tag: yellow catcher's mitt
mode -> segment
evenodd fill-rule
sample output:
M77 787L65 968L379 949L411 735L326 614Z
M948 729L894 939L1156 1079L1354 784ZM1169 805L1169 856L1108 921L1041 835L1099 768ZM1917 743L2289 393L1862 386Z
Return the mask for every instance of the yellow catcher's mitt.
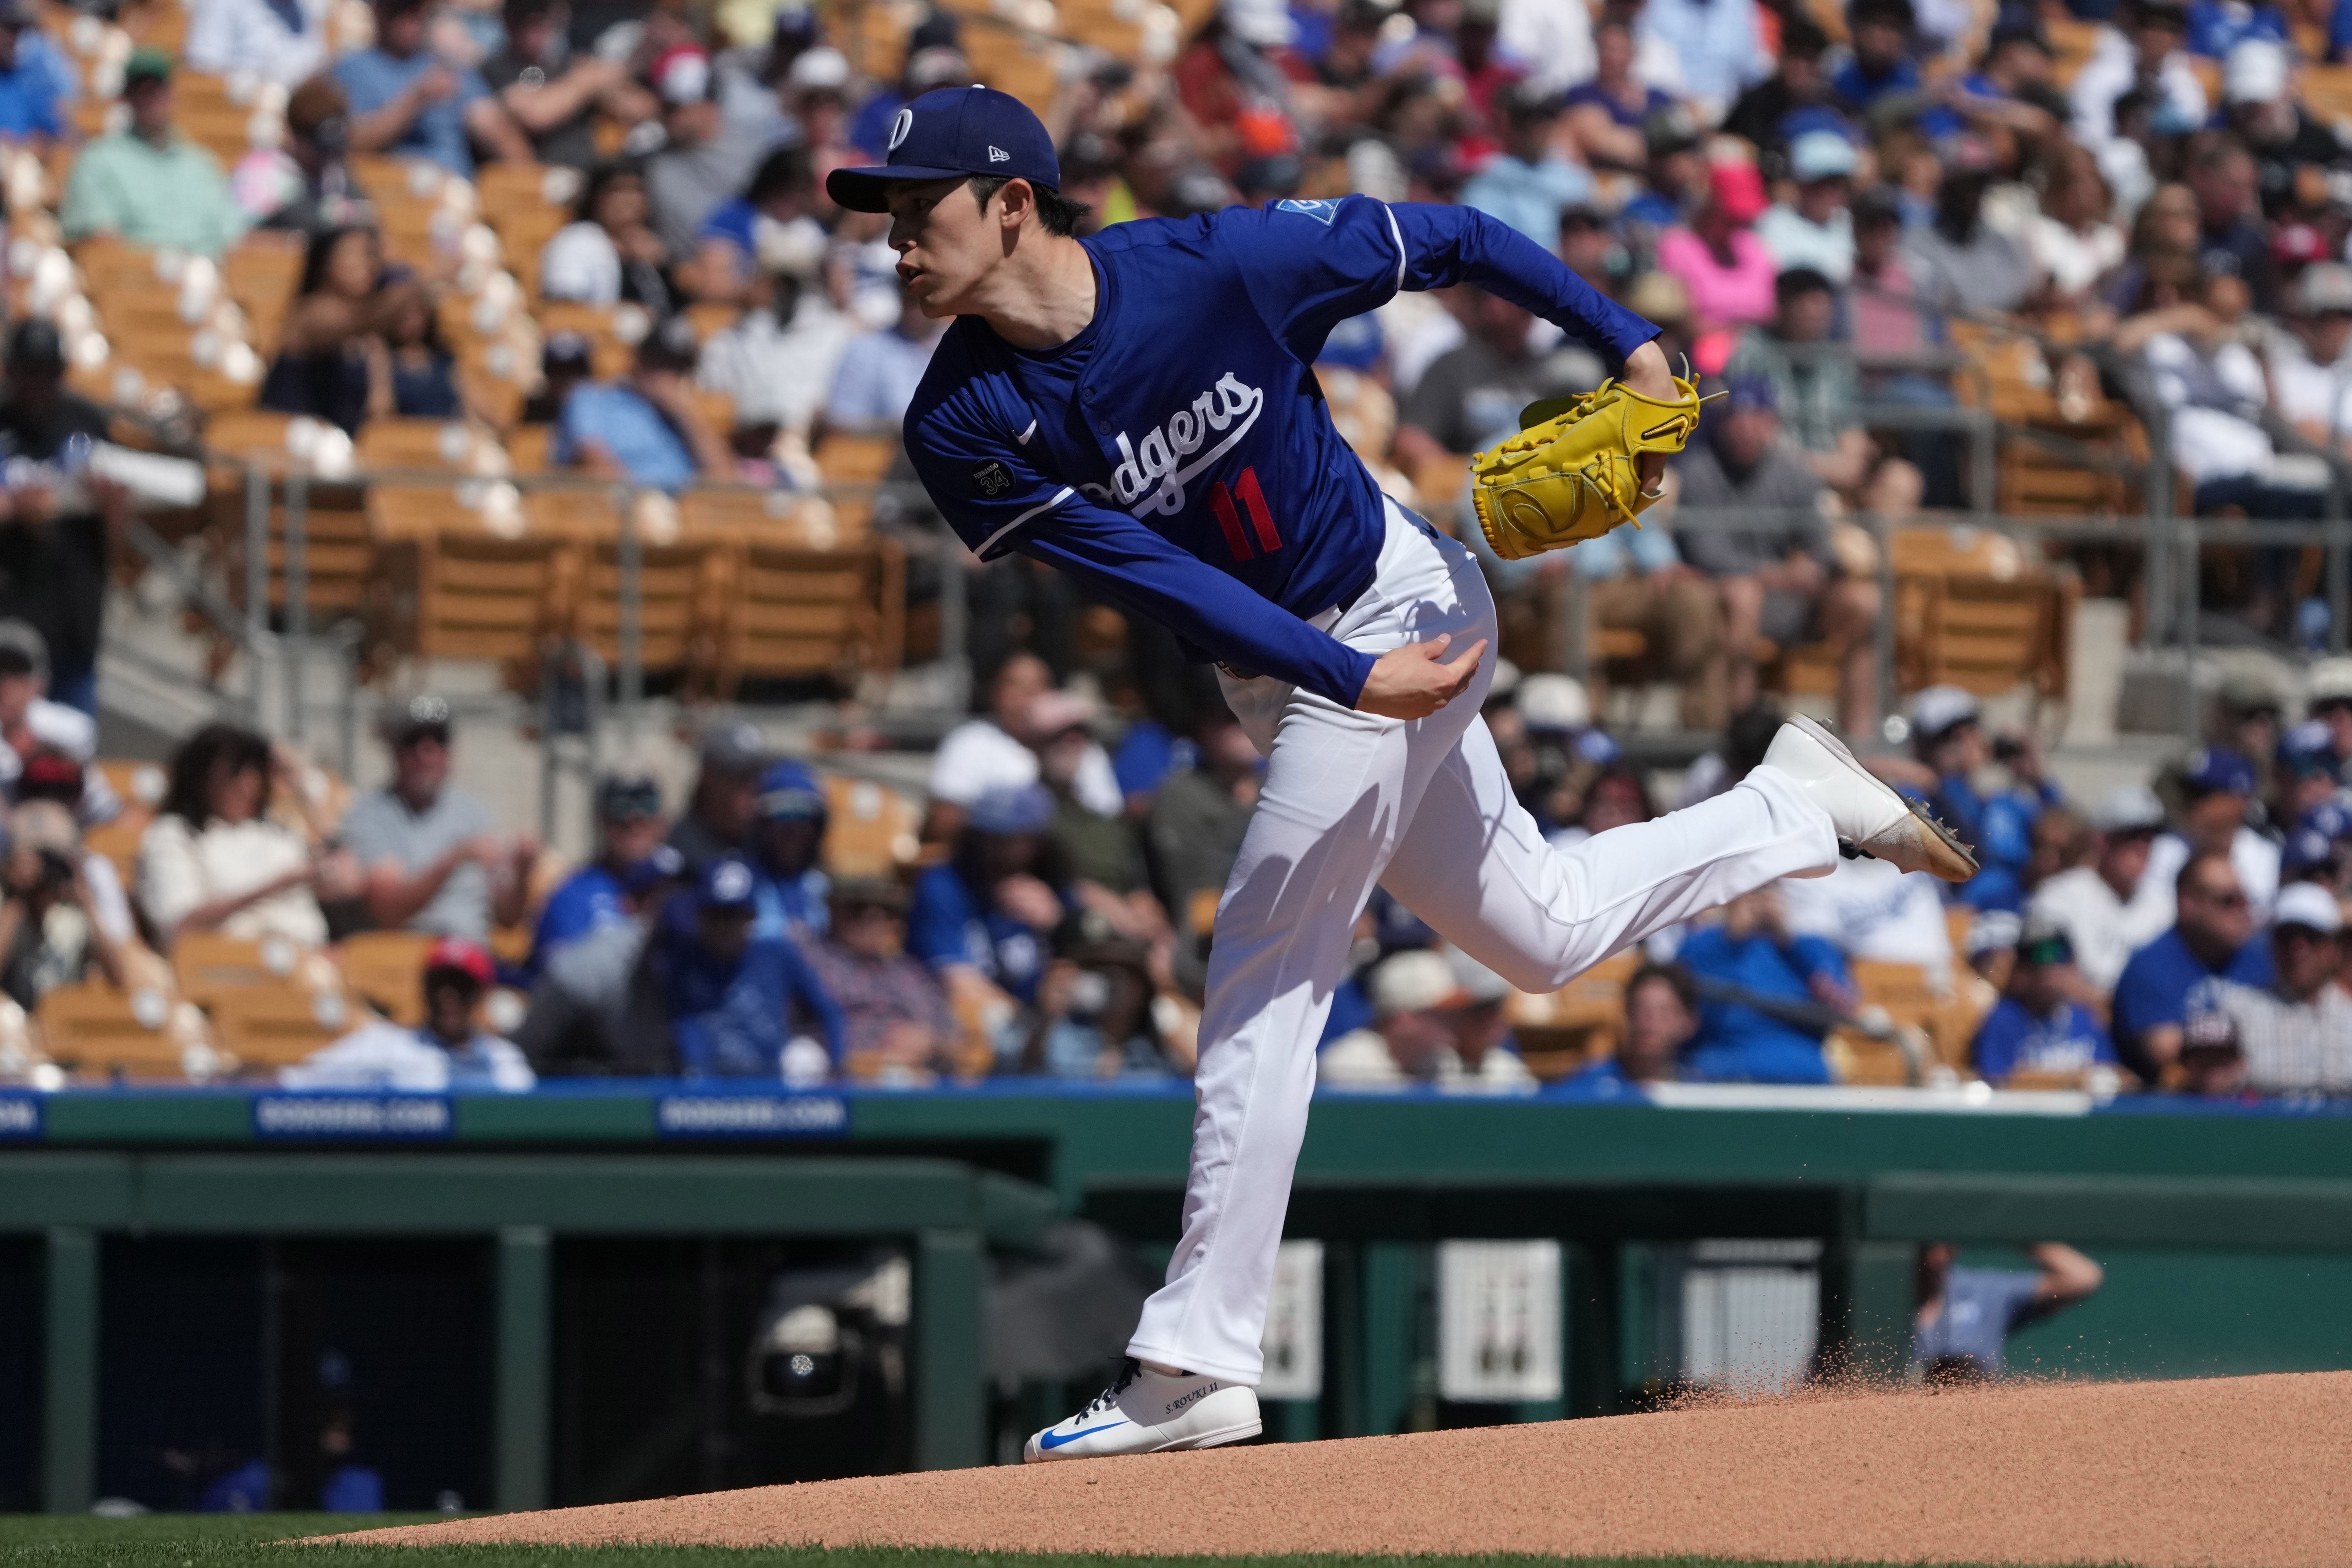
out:
M1697 426L1701 401L1694 379L1674 378L1676 399L1660 402L1612 380L1582 397L1540 401L1521 411L1521 432L1473 459L1472 500L1489 545L1502 560L1519 560L1602 534L1640 513L1660 497L1641 490L1636 460L1643 452L1679 453Z

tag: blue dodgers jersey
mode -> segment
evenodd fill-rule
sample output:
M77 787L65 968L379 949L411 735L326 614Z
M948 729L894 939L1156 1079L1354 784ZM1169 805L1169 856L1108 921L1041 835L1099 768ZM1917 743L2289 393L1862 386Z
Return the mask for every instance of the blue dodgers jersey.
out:
M1081 574L1209 655L1352 705L1372 660L1304 623L1358 596L1371 579L1384 531L1381 494L1330 421L1312 367L1331 329L1408 289L1473 280L1530 307L1618 360L1656 331L1598 294L1541 247L1473 209L1384 204L1354 196L1118 225L1086 240L1099 287L1094 321L1071 342L1040 353L1013 349L979 318L960 319L943 338L906 418L906 448L927 489L961 538L985 562L1015 550Z

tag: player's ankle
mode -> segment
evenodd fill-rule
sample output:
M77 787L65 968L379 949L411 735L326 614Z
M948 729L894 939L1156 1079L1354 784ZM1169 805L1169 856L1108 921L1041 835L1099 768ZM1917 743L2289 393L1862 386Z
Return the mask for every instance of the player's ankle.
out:
M1155 1362L1139 1359L1139 1364L1145 1370L1158 1375L1173 1378L1187 1375L1183 1369Z

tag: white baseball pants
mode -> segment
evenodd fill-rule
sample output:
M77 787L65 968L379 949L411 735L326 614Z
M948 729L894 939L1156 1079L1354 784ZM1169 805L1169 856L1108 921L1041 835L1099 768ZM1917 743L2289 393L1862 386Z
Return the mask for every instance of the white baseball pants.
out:
M1256 1384L1272 1276L1316 1075L1316 1049L1361 910L1379 883L1452 942L1528 992L1549 991L1646 935L1785 876L1822 871L1838 858L1829 816L1769 769L1717 797L1647 823L1617 827L1563 852L1547 845L1514 793L1479 712L1495 665L1491 647L1471 688L1435 715L1409 723L1355 711L1269 678L1223 680L1225 699L1269 763L1256 809L1218 910L1200 1036L1196 1119L1181 1237L1162 1288L1147 1301L1128 1353L1139 1359L1248 1384ZM1496 634L1495 605L1471 552L1391 503L1377 577L1355 605L1326 627L1344 643L1372 654L1449 632L1456 650Z

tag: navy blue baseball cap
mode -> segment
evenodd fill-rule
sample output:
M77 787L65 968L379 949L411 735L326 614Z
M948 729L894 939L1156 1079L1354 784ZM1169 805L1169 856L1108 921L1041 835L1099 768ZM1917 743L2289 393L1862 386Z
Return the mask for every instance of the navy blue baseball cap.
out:
M2315 806L2305 813L2300 826L2317 830L2331 839L2352 838L2352 814L2336 801L2328 801Z
M796 761L786 760L772 763L758 781L757 809L760 820L823 820L827 815L826 800L821 784L809 769Z
M1015 97L992 89L975 85L925 92L899 110L890 128L885 165L835 168L826 178L827 195L849 211L887 212L890 184L978 175L1026 179L1034 185L1058 191L1062 179L1052 138L1037 117Z
M2190 755L2184 770L2184 783L2188 788L2201 794L2221 793L2252 795L2256 790L2256 777L2252 764L2241 754L2225 747L2200 748Z
M2306 720L2287 729L2278 742L2276 760L2281 769L2294 775L2334 773L2338 762L2332 730L2322 721Z
M703 910L712 911L752 910L756 903L756 878L751 867L740 858L730 856L715 859L705 867L697 883L697 903Z

